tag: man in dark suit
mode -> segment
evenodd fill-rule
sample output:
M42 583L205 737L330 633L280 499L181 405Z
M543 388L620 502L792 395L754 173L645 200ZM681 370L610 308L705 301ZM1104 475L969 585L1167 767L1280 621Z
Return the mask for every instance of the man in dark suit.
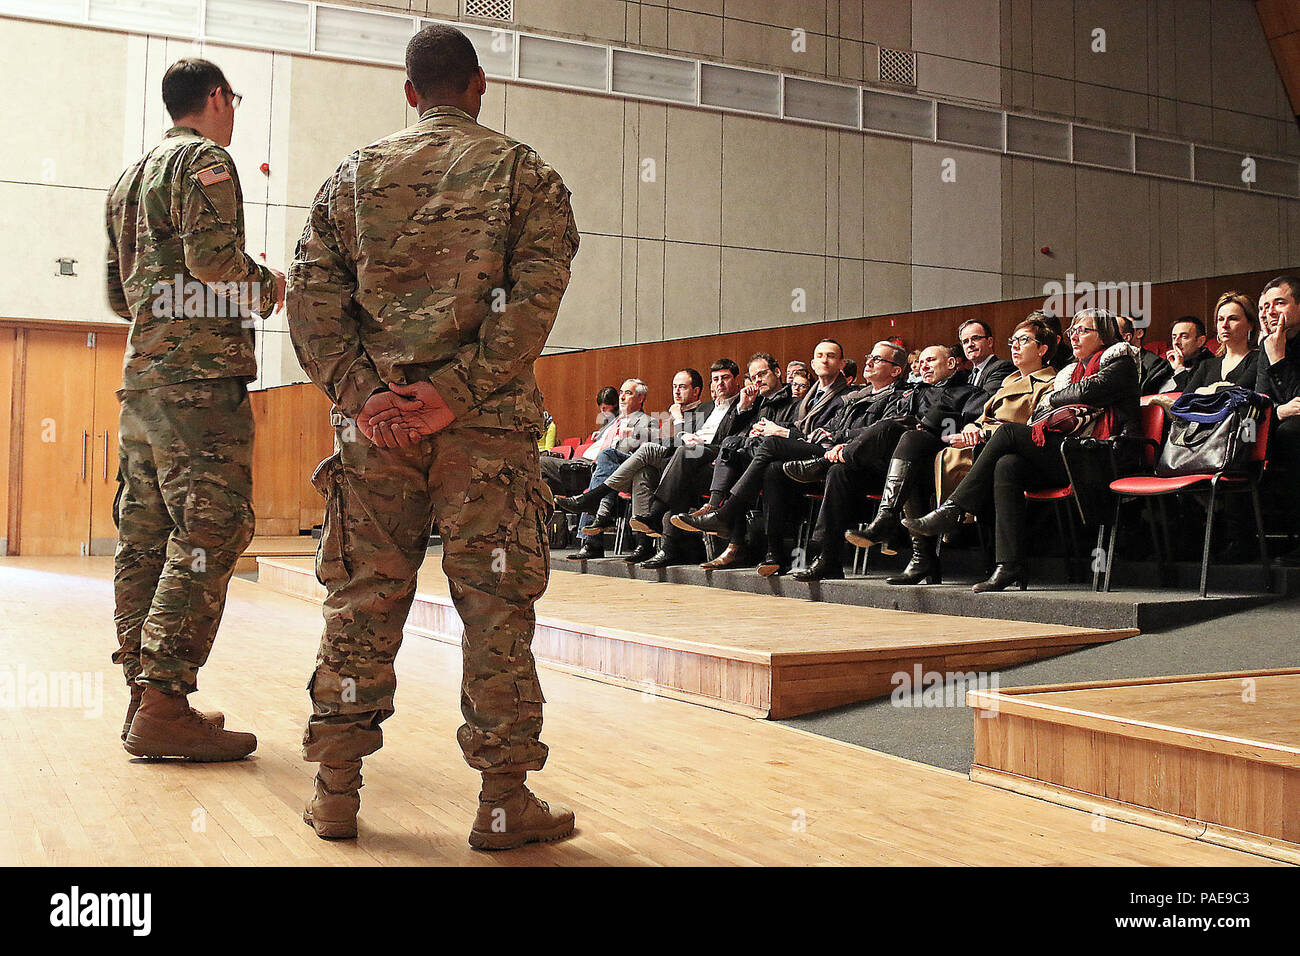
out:
M998 391L1004 379L1016 371L1013 362L996 357L996 344L989 326L980 319L963 322L958 331L960 345L972 366L969 375L969 384L981 388L990 396Z
M692 507L708 489L714 462L725 447L729 453L736 451L752 431L764 422L789 421L795 407L788 386L781 386L780 366L769 354L760 353L749 359L746 381L714 433L705 440L687 441L675 451L665 467L649 512L633 519L632 528L658 538L659 546L655 554L639 566L654 569L682 563L686 561L684 532L671 523L671 516Z
M845 532L864 509L866 492L883 482L895 486L886 492L903 502L907 498L909 482L920 480L915 469L886 474L900 439L911 431L923 431L932 438L935 452L944 447L940 435L957 431L980 416L989 396L981 388L961 382L955 375L959 361L952 346L934 345L924 350L921 357L922 383L899 392L881 409L876 421L852 433L849 441L834 446L819 460L786 463L784 470L794 479L814 481L825 475L826 490L812 539L812 549L819 552L816 561L794 575L800 580L809 581L843 577L842 553Z
M1282 276L1270 282L1262 296L1260 355L1256 389L1274 401L1276 418L1269 440L1269 459L1283 466L1280 476L1285 483L1283 497L1287 504L1291 532L1300 532L1300 509L1297 505L1296 487L1300 480L1300 277ZM1290 566L1300 565L1300 547L1278 558L1283 563Z
M1207 336L1204 323L1196 316L1187 315L1176 320L1171 327L1171 347L1165 357L1171 368L1171 374L1162 385L1161 391L1184 391L1195 369L1201 362L1214 357L1214 353L1205 347Z

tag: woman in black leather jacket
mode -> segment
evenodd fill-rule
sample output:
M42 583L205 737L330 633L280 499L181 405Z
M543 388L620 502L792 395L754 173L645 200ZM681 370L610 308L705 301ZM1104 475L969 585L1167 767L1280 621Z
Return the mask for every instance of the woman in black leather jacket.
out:
M990 499L994 506L997 568L989 579L974 586L975 593L1002 590L1014 583L1026 589L1028 580L1023 541L1026 513L1025 490L1067 485L1070 481L1059 451L1065 435L1015 423L1006 423L996 431L950 498L924 517L902 521L907 530L922 536L940 536L958 528L964 514L985 511ZM1068 335L1075 361L1059 372L1053 389L1040 400L1039 413L1069 405L1087 405L1098 411L1091 437L1105 439L1136 433L1140 426L1137 351L1123 341L1115 315L1107 310L1087 309L1076 314Z

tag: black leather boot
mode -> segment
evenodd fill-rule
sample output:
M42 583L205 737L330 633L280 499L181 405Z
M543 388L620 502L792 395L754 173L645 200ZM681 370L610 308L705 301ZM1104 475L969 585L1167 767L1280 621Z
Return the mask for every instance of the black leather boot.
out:
M593 538L583 543L578 552L566 556L566 560L581 560L598 559L605 558L604 547L598 540Z
M983 593L993 591L1001 591L1013 584L1018 584L1022 591L1026 590L1028 582L1027 566L1024 562L998 564L990 578L973 586L972 591L976 593Z
M888 584L895 585L938 584L942 583L937 541L933 538L914 535L911 538L912 554L908 564L900 574L886 578Z
M656 553L657 548L653 540L647 535L639 535L639 542L637 547L634 551L623 558L624 562L630 565L635 564L639 564L650 559Z
M911 534L927 537L938 537L957 529L960 525L965 512L950 498L933 511L918 519L904 518L902 524Z
M907 494L913 464L911 460L891 459L880 502L876 515L871 523L860 529L846 532L845 537L848 542L858 547L869 548L876 544L885 544L895 538L901 529L900 516Z
M817 557L811 565L794 573L793 577L797 580L803 582L809 582L825 580L844 579L843 565L828 558L824 553Z

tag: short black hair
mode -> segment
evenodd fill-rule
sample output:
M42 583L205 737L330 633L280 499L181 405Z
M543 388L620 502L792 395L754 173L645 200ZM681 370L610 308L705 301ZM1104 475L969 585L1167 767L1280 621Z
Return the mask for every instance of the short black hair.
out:
M688 374L691 380L693 388L703 390L704 384L703 377L699 371L691 367L687 367L679 370L677 374L684 372Z
M1203 337L1207 334L1204 322L1199 317L1191 315L1185 315L1174 320L1170 327L1172 332L1173 326L1182 323L1186 323L1193 324L1196 329L1197 335Z
M198 58L183 58L168 68L162 80L162 96L166 109L173 120L202 112L208 97L214 89L231 90L223 71L210 61Z
M598 406L603 405L619 405L619 391L612 386L605 386L600 389L596 396L596 403Z
M734 377L739 377L740 373L739 367L735 361L729 358L719 358L710 366L710 372L726 370L731 372Z
M844 361L842 373L846 380L856 377L858 366L854 359L849 358Z
M778 372L780 367L778 362L774 356L769 353L763 352L755 352L748 360L746 364L746 368L758 360L765 361L770 371L774 372Z
M1268 282L1262 291L1265 292L1273 288L1284 286L1288 287L1288 291L1294 301L1300 302L1300 277L1292 275L1282 275Z
M816 343L814 347L814 354L816 351L817 346L828 343L836 345L840 352L841 358L844 356L844 350L842 344L831 338L823 338Z
M980 319L968 319L960 324L958 328L959 337L962 330L969 325L974 324L979 325L983 331L983 335L991 337L993 333L989 325L984 321Z
M406 75L422 98L428 99L440 95L456 95L464 92L479 70L479 61L473 44L463 32L448 25L434 24L424 28L414 35L408 43L405 54Z

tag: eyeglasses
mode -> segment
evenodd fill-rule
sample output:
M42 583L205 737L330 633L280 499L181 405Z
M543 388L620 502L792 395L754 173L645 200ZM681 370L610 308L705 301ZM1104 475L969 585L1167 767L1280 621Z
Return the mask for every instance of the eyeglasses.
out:
M231 109L237 109L242 101L242 95L235 93L232 89L219 87L209 95L214 95L218 92L226 92L231 98Z
M1067 334L1070 339L1081 337L1084 333L1093 332L1097 332L1097 329L1091 327L1075 326L1069 329Z
M872 355L868 355L865 359L864 364L869 366L875 364L888 364L897 367L902 367L900 364L889 359L883 357Z
M959 340L961 345L965 346L991 337L983 334L976 334Z
M1013 337L1008 340L1008 345L1014 347L1024 347L1030 344L1038 344L1037 340L1031 336L1026 334L1022 334Z

